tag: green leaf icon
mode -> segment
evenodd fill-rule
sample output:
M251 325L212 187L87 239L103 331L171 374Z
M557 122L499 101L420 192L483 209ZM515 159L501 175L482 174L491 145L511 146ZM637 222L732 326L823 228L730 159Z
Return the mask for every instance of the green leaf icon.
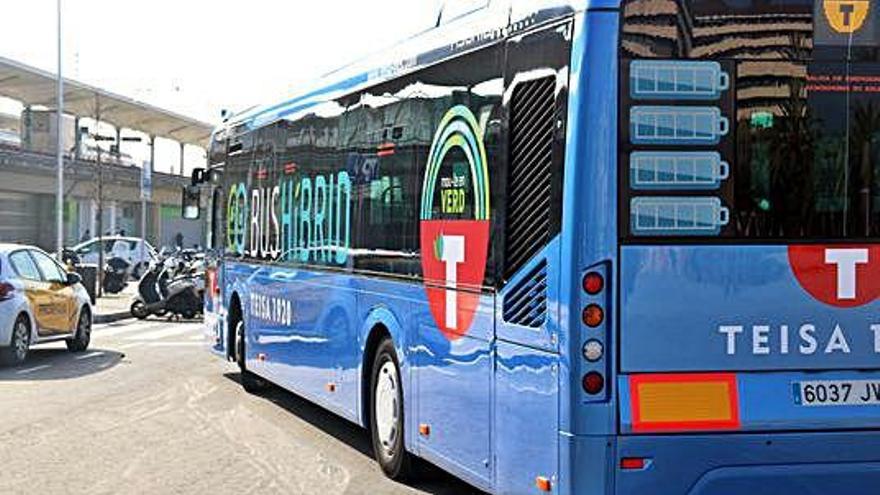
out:
M437 260L441 260L443 249L443 235L438 236L434 243L434 254Z

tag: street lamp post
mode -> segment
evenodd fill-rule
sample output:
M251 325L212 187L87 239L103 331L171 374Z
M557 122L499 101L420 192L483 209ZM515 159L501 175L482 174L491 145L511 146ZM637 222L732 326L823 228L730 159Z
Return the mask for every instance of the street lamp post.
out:
M56 113L57 155L57 180L56 203L56 244L58 260L62 260L62 256L64 244L63 185L64 176L63 135L62 131L64 106L64 87L62 71L62 15L61 0L57 0L57 105Z
M90 136L95 140L96 156L96 163L98 176L97 193L97 227L98 251L97 282L97 293L98 297L103 297L103 276L104 256L103 233L103 169L101 159L101 149L100 142L102 138L99 133L100 117L100 95L95 93L95 132Z

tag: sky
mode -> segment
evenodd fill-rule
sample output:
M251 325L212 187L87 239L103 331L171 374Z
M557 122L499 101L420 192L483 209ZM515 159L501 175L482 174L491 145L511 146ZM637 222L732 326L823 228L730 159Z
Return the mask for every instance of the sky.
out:
M65 76L211 123L219 123L221 110L240 111L255 105L279 100L326 73L431 27L436 19L439 0L322 0L313 2L301 0L62 0L63 40L63 63ZM14 0L5 5L0 24L0 55L55 73L57 61L56 0ZM177 147L167 143L157 149L157 170L178 162ZM143 145L126 144L128 154L144 156ZM0 111L15 111L8 102L0 105ZM187 160L199 158L195 149L187 153Z

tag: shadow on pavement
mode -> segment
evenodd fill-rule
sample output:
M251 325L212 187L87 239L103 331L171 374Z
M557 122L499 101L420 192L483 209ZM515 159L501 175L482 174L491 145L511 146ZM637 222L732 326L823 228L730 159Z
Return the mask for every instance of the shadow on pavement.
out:
M274 385L260 396L351 447L366 457L373 458L372 447L369 433L364 429L300 397ZM484 493L436 467L424 461L420 461L420 480L416 482L408 482L407 486L436 495L480 495ZM240 372L225 373L223 377L240 384Z
M15 367L0 367L0 382L31 381L48 381L72 379L107 371L119 364L126 355L122 353L98 349L92 349L83 353L72 353L63 348L37 348L31 350L28 358L22 365Z

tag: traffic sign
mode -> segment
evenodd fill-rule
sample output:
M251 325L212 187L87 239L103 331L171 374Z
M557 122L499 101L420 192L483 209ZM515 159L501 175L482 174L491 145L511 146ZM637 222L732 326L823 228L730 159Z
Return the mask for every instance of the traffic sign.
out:
M141 185L140 189L141 193L141 200L146 201L150 201L152 198L152 164L145 160L141 169Z

